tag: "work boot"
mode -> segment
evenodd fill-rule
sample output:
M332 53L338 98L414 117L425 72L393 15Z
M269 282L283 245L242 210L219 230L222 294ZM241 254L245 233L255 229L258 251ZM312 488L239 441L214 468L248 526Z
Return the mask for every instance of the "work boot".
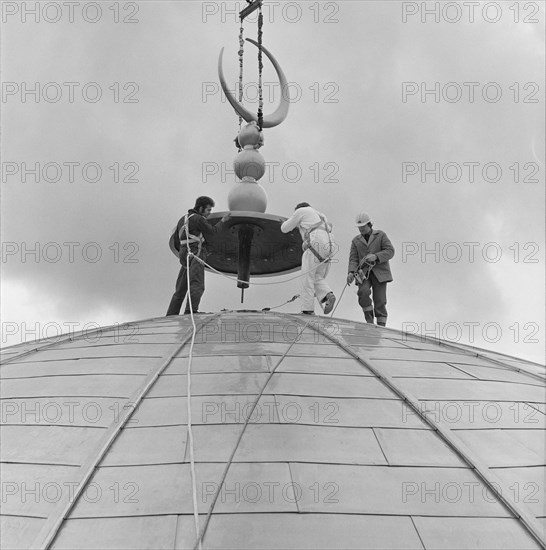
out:
M333 309L336 298L332 291L326 295L322 302L324 305L324 314L328 315Z
M385 327L386 325L386 321L387 321L386 317L379 317L376 319L378 327L379 326L381 326Z
M364 311L364 313L365 319L367 323L374 324L374 317L373 310L369 310L371 311Z

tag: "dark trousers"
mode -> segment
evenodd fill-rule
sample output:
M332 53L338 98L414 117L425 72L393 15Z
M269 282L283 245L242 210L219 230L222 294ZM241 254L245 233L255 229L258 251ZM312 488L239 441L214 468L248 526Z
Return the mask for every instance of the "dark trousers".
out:
M364 312L365 316L367 322L372 323L374 314L379 324L385 325L387 318L387 308L386 310L387 298L386 294L387 286L387 282L379 282L372 271L368 279L363 282L358 288L358 301ZM372 301L371 294L373 294L373 303Z
M189 264L189 276L191 303L191 309L189 297L186 304L185 313L190 313L190 308L194 313L198 311L200 301L205 289L204 278L204 265L191 256ZM176 283L175 291L173 295L166 315L178 315L188 290L188 273L186 267L186 255L184 252L180 260L181 266Z

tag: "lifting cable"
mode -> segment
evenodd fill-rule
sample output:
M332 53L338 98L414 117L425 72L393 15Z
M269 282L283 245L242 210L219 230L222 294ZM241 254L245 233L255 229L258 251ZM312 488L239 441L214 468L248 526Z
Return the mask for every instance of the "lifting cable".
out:
M251 1L247 0L252 10L247 13L245 9L240 13L239 44L238 56L239 62L239 103L243 104L243 86L244 54L244 20L247 15L257 7L258 11L258 31L257 35L258 51L258 101L257 122L260 133L263 128L263 84L262 80L263 70L262 50L263 38L263 24L262 1L257 0L254 6ZM241 131L243 119L239 114L239 131Z
M259 131L261 132L263 128L263 101L262 78L263 67L262 56L262 48L263 26L263 22L262 5L260 1L259 5L258 26L258 81L259 103L257 115Z
M244 36L243 17L241 16L240 20L239 43L238 58L239 56L239 103L243 103L243 68L244 60L243 56L244 52ZM239 132L242 127L242 123L243 119L241 115L239 115ZM239 147L240 151L241 149L240 145Z

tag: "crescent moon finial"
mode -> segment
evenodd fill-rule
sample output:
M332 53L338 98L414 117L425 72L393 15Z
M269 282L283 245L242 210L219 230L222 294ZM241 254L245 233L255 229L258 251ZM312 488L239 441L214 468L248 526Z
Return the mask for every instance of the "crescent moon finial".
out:
M263 117L263 128L270 128L278 125L284 121L288 113L290 101L289 96L288 83L286 77L279 64L272 54L262 45L261 48L273 65L277 73L279 80L281 92L281 100L279 105L275 111L271 114ZM224 75L222 65L224 48L222 48L218 60L218 76L224 93L227 99L238 114L248 123L252 121L257 122L257 115L252 113L234 98L227 86ZM258 43L251 39L245 39L259 48Z

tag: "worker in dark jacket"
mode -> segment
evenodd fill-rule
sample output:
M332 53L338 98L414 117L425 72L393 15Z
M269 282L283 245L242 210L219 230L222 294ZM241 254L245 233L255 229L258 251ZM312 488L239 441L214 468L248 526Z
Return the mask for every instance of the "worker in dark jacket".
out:
M373 225L368 214L361 212L356 218L356 225L361 233L352 240L348 269L347 284L351 284L356 276L358 287L358 301L363 310L366 322L374 324L374 313L378 325L385 326L387 319L387 298L386 293L387 283L393 280L390 268L389 261L394 255L394 248L386 234L382 231L373 229ZM362 277L363 272L368 275L366 279ZM373 291L373 303L370 296ZM364 270L359 272L359 268Z
M178 315L188 290L187 256L189 248L193 254L204 260L206 256L206 237L210 237L222 231L224 224L229 218L228 213L214 226L208 223L206 219L210 214L215 204L211 197L203 196L197 198L194 208L189 210L187 214L181 218L173 232L172 239L174 248L179 251L179 255L181 266L176 283L176 287L166 315ZM197 313L200 301L205 289L204 280L204 265L193 257L189 259L189 277L191 304L189 298L186 305L184 314Z

